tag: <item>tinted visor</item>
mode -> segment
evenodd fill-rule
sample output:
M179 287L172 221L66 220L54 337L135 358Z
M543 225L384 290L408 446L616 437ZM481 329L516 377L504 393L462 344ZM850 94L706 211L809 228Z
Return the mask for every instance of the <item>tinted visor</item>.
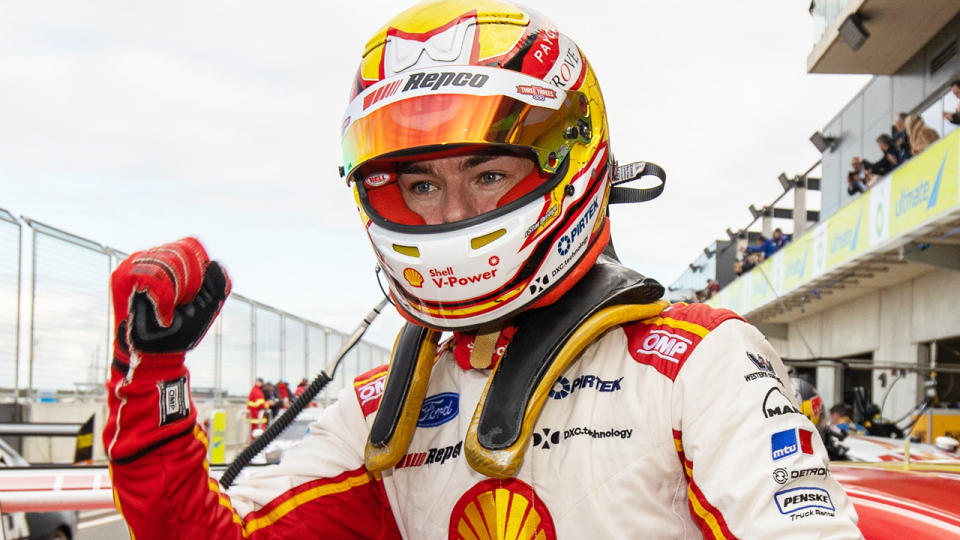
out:
M495 68L457 66L458 71L423 70L383 80L357 96L349 106L344 122L343 146L344 168L348 179L358 166L373 158L424 152L426 148L454 144L498 144L531 148L537 155L540 167L545 172L554 172L575 142L589 143L592 129L587 98L581 92L567 92L550 87L544 81L516 72Z

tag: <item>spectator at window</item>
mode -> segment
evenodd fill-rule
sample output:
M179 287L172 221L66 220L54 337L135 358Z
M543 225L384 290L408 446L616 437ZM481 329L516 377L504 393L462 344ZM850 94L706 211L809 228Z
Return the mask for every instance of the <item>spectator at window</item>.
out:
M908 138L911 148L912 155L917 155L938 139L940 135L931 127L926 125L921 117L915 114L911 114L907 118L905 123L907 128Z
M749 254L753 253L759 255L759 262L761 262L770 256L776 251L776 247L772 239L765 238L763 235L758 236L754 245L747 247L745 251Z
M780 249L788 243L789 243L791 239L789 235L784 234L782 230L778 227L773 231L772 236L772 242L774 246L774 252Z
M960 103L958 103L957 110L953 112L944 111L943 114L944 118L953 124L960 125ZM953 94L958 98L960 98L960 78L951 82L950 89Z
M867 191L867 187L865 184L854 171L850 171L847 178L848 184L847 192L851 196Z
M709 299L715 294L719 292L719 285L716 280L708 279L707 281L707 285L705 289L706 293L706 298Z
M891 132L892 138L897 151L898 160L901 164L911 156L905 121L908 114L901 112L895 117Z
M888 134L882 134L877 137L876 141L882 153L883 157L873 167L873 172L882 176L897 167L902 162L899 158L899 153L893 140ZM882 172L878 172L878 168L886 169Z
M871 164L859 157L853 157L851 160L851 174L853 174L866 186L867 183L870 177L870 170Z

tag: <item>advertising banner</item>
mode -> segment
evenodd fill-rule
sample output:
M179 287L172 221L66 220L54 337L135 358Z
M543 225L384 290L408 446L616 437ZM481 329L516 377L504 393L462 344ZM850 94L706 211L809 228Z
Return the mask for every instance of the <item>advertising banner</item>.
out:
M892 173L890 188L891 194L891 205L889 229L891 235L895 235L922 223L956 205L958 200L958 143L960 132L956 131L928 148L920 155L902 165Z
M813 234L806 234L794 240L781 250L783 257L782 283L781 290L789 291L810 279L813 274Z
M869 242L868 235L870 203L867 196L862 196L854 200L831 217L826 224L826 269L832 268L852 258L867 249Z

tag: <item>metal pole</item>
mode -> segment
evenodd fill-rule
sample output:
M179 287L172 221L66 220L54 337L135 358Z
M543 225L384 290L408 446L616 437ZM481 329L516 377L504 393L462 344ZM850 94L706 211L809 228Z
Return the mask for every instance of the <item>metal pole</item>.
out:
M106 330L104 368L101 374L101 382L109 379L109 372L111 364L113 331L112 318L112 297L111 276L113 269L113 255L110 250L105 251L107 258L107 281L106 324Z
M222 376L222 337L223 317L222 313L217 318L214 329L214 398L219 407L222 403L223 399Z
M301 321L304 331L304 344L303 367L303 371L304 377L309 377L311 374L309 368L309 332L310 328L305 321Z
M286 372L286 349L285 345L286 331L286 317L280 312L280 345L279 349L280 355L280 380L287 380L288 378Z
M248 386L252 386L256 379L257 350L256 349L256 306L252 303L249 304L251 309L250 314L251 321L250 326L251 337L250 335L251 359L251 375Z
M28 378L27 399L29 403L33 398L33 369L35 354L35 328L36 294L37 268L37 232L35 228L31 228L32 232L32 251L31 255L32 259L31 286L31 309L29 335L29 351Z
M19 376L20 354L20 333L21 301L22 267L22 227L18 221L14 223L17 227L17 248L18 252L17 263L17 284L15 334L14 365L14 401L16 414L18 420L22 420L19 403Z

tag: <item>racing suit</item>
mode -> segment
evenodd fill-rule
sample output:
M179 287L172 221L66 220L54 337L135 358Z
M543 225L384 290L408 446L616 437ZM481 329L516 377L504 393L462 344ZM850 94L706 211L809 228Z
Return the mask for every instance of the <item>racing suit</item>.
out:
M266 420L261 413L267 410L269 406L265 398L262 387L258 384L252 387L248 397L247 407L249 415L250 431L251 441L254 437L254 432L258 429L263 429L266 425Z
M491 370L473 369L460 360L470 339L453 339L440 347L416 430L405 456L392 468L376 475L364 469L364 444L382 392L386 365L358 377L311 427L303 443L287 451L281 463L244 478L225 495L207 475L205 434L185 417L182 432L111 466L115 498L137 539L181 537L228 538L562 538L859 538L855 510L831 475L827 455L813 425L797 410L785 368L761 333L729 312L698 305L676 304L651 319L612 328L591 344L556 382L538 420L517 476L504 480L489 479L469 468L462 451L464 436ZM146 417L122 436L149 438L150 422Z

